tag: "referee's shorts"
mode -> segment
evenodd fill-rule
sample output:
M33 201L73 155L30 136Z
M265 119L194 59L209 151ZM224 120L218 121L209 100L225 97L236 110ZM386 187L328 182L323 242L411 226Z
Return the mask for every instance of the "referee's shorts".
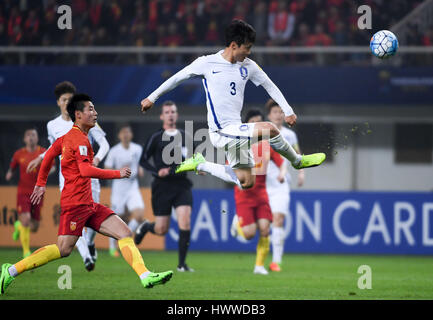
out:
M168 181L166 182L158 180L154 180L151 185L152 199L151 199L153 211L155 216L164 216L171 215L172 207L176 208L183 205L190 206L192 207L193 200L192 198L191 183L188 181L184 183L183 181L178 182Z

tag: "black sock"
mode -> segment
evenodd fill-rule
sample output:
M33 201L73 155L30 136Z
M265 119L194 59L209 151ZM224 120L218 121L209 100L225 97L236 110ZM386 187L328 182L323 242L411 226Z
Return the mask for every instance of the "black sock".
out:
M190 241L190 230L183 230L179 229L179 239L178 246L179 262L179 266L184 266L187 253Z
M153 223L149 223L147 226L147 230L154 234L155 234L155 228L154 230L155 226L155 222L151 222Z

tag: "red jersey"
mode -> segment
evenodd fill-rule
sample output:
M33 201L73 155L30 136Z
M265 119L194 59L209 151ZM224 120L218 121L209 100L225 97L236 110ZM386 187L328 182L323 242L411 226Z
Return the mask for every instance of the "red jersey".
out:
M267 167L270 160L272 160L280 168L284 161L280 154L273 150L267 140L263 140L259 142L252 145L251 148L253 153L255 164L252 173L256 175L256 181L253 187L249 189L242 190L237 186L234 187L234 195L236 203L244 202L253 203L257 203L264 200L268 201L268 198L266 188L266 177Z
M81 205L89 205L93 203L91 187L91 178L109 179L120 178L120 170L103 170L92 166L93 158L93 151L86 133L74 124L71 130L54 142L45 155L41 167L37 182L37 186L45 186L48 173L46 164L61 153L61 169L65 180L64 187L61 194L61 200L60 202L62 209L69 207Z
M20 168L20 177L18 185L18 193L21 194L30 195L34 188L37 179L38 173L40 166L34 169L29 173L26 172L27 167L30 162L41 154L45 152L46 149L38 145L34 152L29 152L25 147L20 149L15 152L13 156L10 164L10 168L14 170L18 165Z

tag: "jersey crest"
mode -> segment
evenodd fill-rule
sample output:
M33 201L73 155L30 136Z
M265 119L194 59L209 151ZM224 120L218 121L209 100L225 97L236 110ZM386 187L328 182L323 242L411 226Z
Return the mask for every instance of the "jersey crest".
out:
M243 80L246 80L248 76L248 71L246 67L242 66L241 66L239 70L240 70L240 73Z

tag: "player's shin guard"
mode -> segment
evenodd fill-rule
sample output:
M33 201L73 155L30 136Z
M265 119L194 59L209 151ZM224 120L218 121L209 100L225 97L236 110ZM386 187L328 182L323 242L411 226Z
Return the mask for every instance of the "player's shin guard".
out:
M257 246L256 253L256 266L264 266L264 263L267 256L269 252L270 243L269 236L263 237L261 236L259 239Z
M284 138L281 134L278 134L278 135L274 137L269 140L270 146L277 152L287 159L293 164L298 164L302 157L298 154L296 152L290 144Z
M277 262L275 263L281 264L283 252L284 250L284 229L281 227L272 227L272 234L271 238L272 242L272 253L273 259L272 257L272 262Z
M21 223L18 228L19 228L20 236L19 236L23 251L23 255L24 257L30 253L30 228L28 227L24 227Z
M149 273L149 271L146 267L144 263L141 255L132 238L131 237L127 237L122 239L118 240L118 244L123 257L126 261L134 270L140 278L141 278Z
M37 250L31 255L15 264L14 266L18 274L21 274L22 272L30 270L41 266L53 260L59 259L61 257L59 249L56 244L52 244L41 248Z
M181 230L180 228L179 233L178 251L179 259L179 266L184 266L185 264L186 257L190 242L190 230Z

